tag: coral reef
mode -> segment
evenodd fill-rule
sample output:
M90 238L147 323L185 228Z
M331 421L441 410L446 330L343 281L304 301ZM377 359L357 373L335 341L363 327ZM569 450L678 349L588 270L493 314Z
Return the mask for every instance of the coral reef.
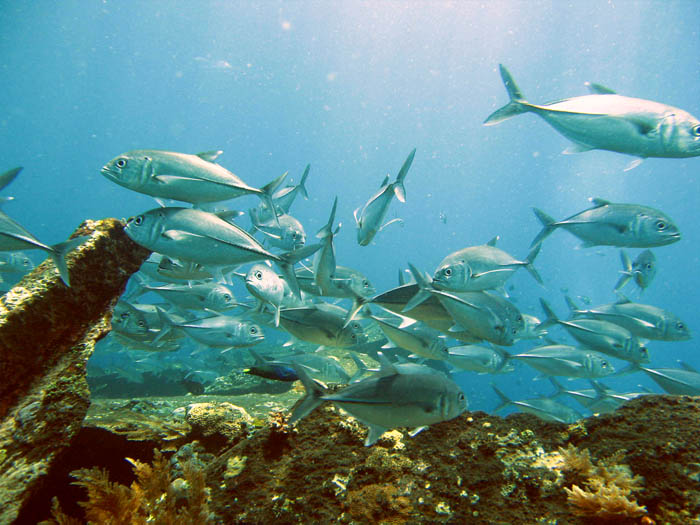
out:
M69 288L62 283L52 262L45 261L26 276L0 299L0 369L4 372L0 388L0 467L0 523L12 522L31 496L38 490L56 458L66 449L80 428L89 404L89 394L85 377L87 360L94 350L95 342L110 330L110 307L122 291L130 274L137 269L149 253L134 244L123 232L123 225L113 218L100 221L86 221L72 236L87 236L85 242L66 257L73 286Z
M208 508L209 492L206 486L203 472L186 462L182 464L183 478L173 479L170 462L156 449L152 465L128 458L132 465L137 480L128 487L118 483L110 482L107 471L98 468L82 469L72 472L72 476L77 480L75 484L87 490L88 500L79 504L85 509L85 517L88 523L104 525L133 525L151 523L185 523L193 525L202 525L214 522ZM62 512L58 500L54 498L52 510L53 519L41 522L46 525L71 523L73 519Z

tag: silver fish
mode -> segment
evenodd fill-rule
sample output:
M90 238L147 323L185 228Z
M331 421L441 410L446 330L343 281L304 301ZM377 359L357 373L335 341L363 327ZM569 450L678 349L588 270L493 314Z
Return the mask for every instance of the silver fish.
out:
M305 353L285 356L280 356L280 360L290 364L290 366L295 364L303 366L308 374L315 379L325 382L348 384L350 381L350 376L336 358L316 353Z
M511 359L516 359L549 376L558 376L593 379L608 376L614 373L615 369L606 356L593 351L567 345L549 345L531 349L521 353L511 355Z
M265 201L261 202L257 208L257 215L261 221L266 222L274 221L274 215L281 213L287 214L298 194L301 194L308 201L308 195L305 184L311 165L307 165L302 175L300 182L296 185L289 185L274 192L272 196L272 200L274 205L274 212L270 208Z
M558 222L535 207L534 212L544 227L532 242L531 247L540 243L555 230L562 227L583 241L583 248L602 245L644 248L666 245L679 241L681 237L679 229L667 215L651 207L634 204L611 203L602 199L596 198L591 200L595 206Z
M352 347L364 342L364 333L359 323L355 322L346 325L345 320L347 313L343 308L333 308L329 305L319 303L311 306L295 308L287 308L282 310L280 316L280 324L287 332L301 340L324 346L343 348Z
M258 344L264 340L264 334L260 326L250 321L241 318L222 315L218 315L191 321L176 322L167 314L161 310L164 321L169 325L171 329L181 330L194 340L206 346L223 349L242 348Z
M153 292L180 309L203 310L212 310L218 312L222 312L238 306L234 293L228 286L213 282L206 282L189 285L171 284L160 286L141 285L142 292Z
M386 337L395 345L417 355L428 359L445 360L448 356L448 352L444 337L436 334L427 327L421 327L414 320L403 317L400 325L396 326L386 321L375 316L370 317L376 322Z
M213 162L223 151L213 151L203 152L196 155L157 150L134 150L122 154L109 161L101 170L102 175L114 182L129 189L158 198L170 199L197 204L222 201L248 194L255 194L272 206L272 193L284 180L286 173L259 189L248 185L233 173Z
M367 277L359 271L354 269L338 265L337 264L330 280L330 290L326 290L325 294L315 283L315 276L312 270L306 267L302 266L296 269L295 273L301 289L313 295L341 298L352 298L359 297L367 299L376 294L376 290Z
M0 273L26 273L34 268L34 264L30 258L24 253L20 251L5 253L0 253Z
M571 153L599 149L623 153L642 158L653 157L692 157L700 155L700 121L684 110L649 100L621 96L602 86L589 84L595 94L566 99L542 105L538 105L527 102L508 71L503 65L499 65L501 76L511 101L485 119L484 125L492 125L522 113L531 112L541 117L560 133L575 143L564 153Z
M582 418L581 414L569 407L550 398L537 398L514 401L510 399L500 390L494 385L491 386L501 400L501 404L493 410L497 411L512 405L519 409L520 411L531 414L545 420L571 424Z
M467 247L450 254L441 261L433 276L433 284L436 288L448 291L477 291L501 288L517 269L525 267L536 280L541 284L542 280L533 265L534 260L539 252L540 244L535 245L525 261L518 261L506 252L495 246L498 236L485 245Z
M126 234L135 242L149 249L168 256L205 265L222 266L240 263L268 260L276 261L293 290L298 294L298 288L293 269L293 264L318 250L320 246L314 245L286 254L276 255L268 251L252 236L237 226L226 221L211 213L196 209L169 207L151 210L128 220L125 229Z
M13 181L22 170L22 167L17 167L0 174L0 190L4 189L7 186ZM8 202L9 201L14 200L14 197L0 197L0 203Z
M70 280L65 258L68 253L85 241L87 237L80 237L50 246L41 242L22 226L0 210L0 251L11 251L35 249L39 249L45 251L51 258L55 264L62 280L68 286L70 286Z
M700 373L687 365L680 369L672 368L650 368L642 367L640 368L666 392L673 395L683 395L696 396L700 395Z
M405 189L403 183L413 161L416 149L414 148L410 153L404 163L394 183L389 183L389 176L385 178L378 192L372 196L362 209L358 208L354 211L354 217L358 230L357 237L358 243L362 246L367 246L372 240L376 234L390 224L401 221L398 219L394 219L382 225L392 199L395 195L400 202L405 202Z
M640 253L633 263L625 251L621 250L620 254L623 268L621 276L614 289L616 292L626 285L632 278L642 291L646 289L654 278L657 270L656 259L652 251L647 249Z
M449 347L447 361L454 366L461 370L473 371L482 374L495 374L512 372L514 368L509 359L508 353L497 347L491 346L469 345Z
M317 238L321 239L321 249L315 254L313 265L313 270L316 284L324 295L332 294L334 287L333 280L335 276L336 266L335 249L333 241L334 235L338 233L341 226L340 223L334 232L333 227L337 206L337 197L335 197L329 219L325 226L320 229L317 234Z
M286 250L295 250L303 247L306 241L306 235L302 224L295 218L287 214L277 214L275 218L266 222L259 217L257 212L257 208L251 208L249 213L254 229L264 234L270 245Z
M293 295L292 291L284 279L283 279L267 265L263 264L255 264L250 268L245 277L245 283L246 287L251 294L260 300L271 305L275 310L274 325L279 327L280 314L280 310L285 301L285 297L291 299Z
M584 310L577 307L568 297L567 302L574 316L606 320L622 326L639 338L652 340L675 341L687 340L691 338L691 333L686 323L673 313L656 306L632 302L625 297L615 303L607 304Z
M307 415L324 402L328 401L349 413L368 427L368 435L365 441L365 447L374 444L386 430L401 427L421 427L452 419L463 413L467 408L467 401L465 395L453 381L443 375L432 372L420 373L402 373L386 361L381 361L382 367L377 375L354 383L332 394L319 384L311 379L301 367L295 364L295 369L306 390L306 395L292 413L289 423L293 424Z
M546 313L547 318L542 325L550 326L554 324L561 324L572 337L585 346L615 357L635 363L645 363L650 361L648 349L639 342L638 338L625 328L609 321L598 319L575 318L567 321L558 319L551 307L544 299L539 299L543 309Z

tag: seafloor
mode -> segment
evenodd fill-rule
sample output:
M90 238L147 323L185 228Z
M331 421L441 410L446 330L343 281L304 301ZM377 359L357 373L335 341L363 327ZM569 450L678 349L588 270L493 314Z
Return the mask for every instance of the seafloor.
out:
M388 433L374 447L363 447L364 427L330 406L317 410L292 429L285 425L286 411L262 417L270 407L283 405L299 393L292 392L282 401L278 394L226 398L206 396L133 400L97 400L91 407L83 427L65 459L57 465L46 488L24 510L19 521L29 523L48 517L49 499L57 495L64 513L78 517L83 511L74 502L87 500L86 490L70 485L69 471L96 465L107 469L112 480L129 486L135 478L125 457L151 462L156 447L173 460L187 457L204 471L209 494L207 519L212 523L465 523L483 524L700 523L700 398L654 395L633 400L612 414L588 418L573 425L544 422L530 415L516 414L503 418L476 411L434 426L410 439L405 430ZM591 502L593 512L605 507L604 499L620 494L614 490L595 490L600 471L583 472L576 463L585 460L588 450L591 463L618 473L607 477L622 487L634 477L637 488L627 495L646 510L600 518L569 501L567 490L575 485L600 498L600 505ZM621 508L620 502L611 502L612 508Z

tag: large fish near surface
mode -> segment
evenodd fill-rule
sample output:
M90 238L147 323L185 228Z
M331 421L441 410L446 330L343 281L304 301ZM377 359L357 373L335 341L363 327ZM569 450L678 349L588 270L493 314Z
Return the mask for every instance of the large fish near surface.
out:
M384 180L380 188L361 209L357 208L354 212L354 216L358 230L357 237L358 243L362 246L367 246L378 232L390 224L401 221L399 219L395 219L385 224L382 224L394 195L395 195L400 202L405 202L405 189L403 183L413 161L416 149L414 148L405 161L394 183L389 183L388 175Z
M375 443L386 430L401 427L422 427L455 418L467 410L467 401L465 395L452 380L429 369L424 373L403 373L386 360L382 360L380 370L376 375L352 384L334 393L329 392L319 384L311 379L301 367L295 364L295 369L306 390L306 395L293 411L289 424L293 424L307 415L323 403L328 401L349 413L359 421L368 426L368 435L365 441L365 447Z
M296 251L278 255L271 253L249 234L237 226L226 221L211 213L196 209L172 207L154 209L129 219L124 231L134 242L159 253L184 260L196 262L204 265L221 266L266 260L276 261L293 290L298 294L298 288L293 268L293 264L315 252L321 246L313 245Z
M539 209L534 208L535 214L544 227L530 244L534 247L539 244L554 231L559 228L565 229L583 241L582 248L604 245L622 247L646 248L667 245L678 241L681 237L680 231L671 218L659 210L646 206L635 204L612 203L595 197L592 201L594 206L560 221L557 221Z
M692 157L700 155L700 121L684 110L649 100L621 96L599 85L589 84L595 94L566 99L542 105L527 102L506 67L499 65L501 76L511 101L485 119L484 125L493 125L520 114L530 112L537 114L575 144L564 152L571 153L600 149L632 155L643 159L649 157L669 157L673 158Z
M196 155L157 150L134 150L122 154L109 161L101 170L102 174L110 180L126 188L158 198L169 199L197 204L223 201L248 194L259 195L273 210L272 193L284 180L286 173L261 188L249 186L233 173L214 162L223 151L202 152Z

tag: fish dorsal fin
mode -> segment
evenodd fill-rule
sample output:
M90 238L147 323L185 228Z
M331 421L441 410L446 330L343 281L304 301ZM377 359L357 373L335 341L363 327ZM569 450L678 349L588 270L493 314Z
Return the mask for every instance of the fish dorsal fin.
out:
M597 197L589 199L592 204L596 207L600 207L608 205L612 204L611 203L610 201Z
M495 236L485 244L488 246L495 247L497 243L500 238L500 236L496 235L498 236Z
M593 94L616 94L615 91L607 87L597 83L586 82L585 85L589 90Z
M390 177L388 173L383 180L383 181L380 186L380 188L384 188L384 187L389 185L389 183Z
M214 162L223 152L223 150L213 150L197 153L196 156L208 162Z

